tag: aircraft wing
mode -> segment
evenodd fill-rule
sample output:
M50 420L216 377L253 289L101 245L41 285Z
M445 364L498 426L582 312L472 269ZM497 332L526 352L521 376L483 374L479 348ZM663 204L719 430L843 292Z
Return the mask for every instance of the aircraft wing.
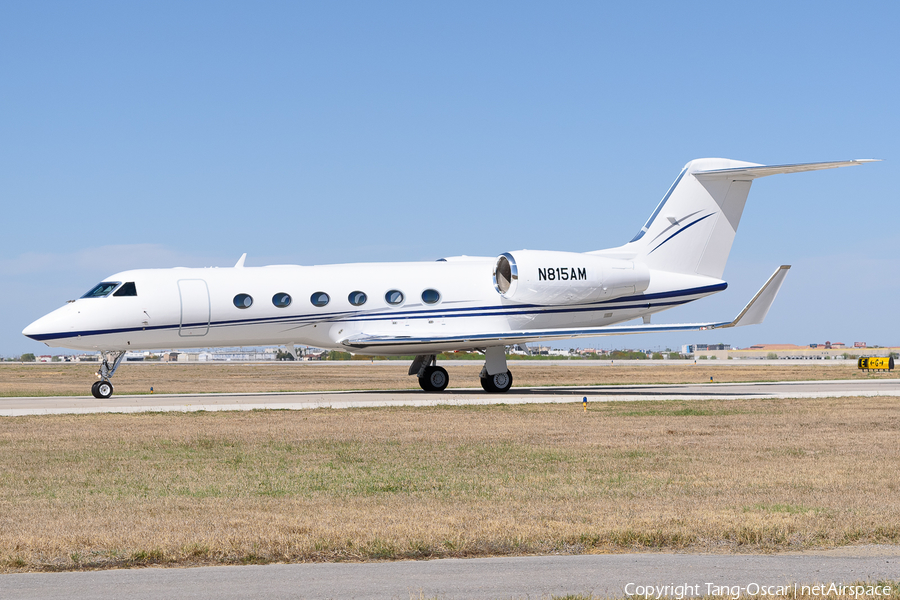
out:
M546 341L589 337L643 333L717 329L762 323L779 291L790 266L783 265L776 270L766 283L732 321L682 324L644 324L600 327L526 330L448 335L444 334L412 336L378 335L362 334L345 339L340 343L350 349L368 349L390 346L445 346L449 348L462 349L526 343L536 341Z

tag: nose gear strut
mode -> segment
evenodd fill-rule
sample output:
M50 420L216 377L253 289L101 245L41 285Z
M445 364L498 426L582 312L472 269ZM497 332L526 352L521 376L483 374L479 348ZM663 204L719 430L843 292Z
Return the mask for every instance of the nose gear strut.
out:
M102 360L100 370L96 373L100 380L94 383L91 390L94 397L100 399L110 398L113 393L114 389L110 380L120 364L125 355L125 351L101 351L101 358ZM110 368L110 362L112 362L112 366Z

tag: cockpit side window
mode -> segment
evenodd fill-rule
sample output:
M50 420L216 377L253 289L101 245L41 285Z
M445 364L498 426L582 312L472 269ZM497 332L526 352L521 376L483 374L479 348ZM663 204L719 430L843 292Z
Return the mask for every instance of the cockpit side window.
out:
M126 282L112 295L117 296L137 296L136 287L134 282Z
M100 298L108 296L119 284L121 282L101 282L80 298Z

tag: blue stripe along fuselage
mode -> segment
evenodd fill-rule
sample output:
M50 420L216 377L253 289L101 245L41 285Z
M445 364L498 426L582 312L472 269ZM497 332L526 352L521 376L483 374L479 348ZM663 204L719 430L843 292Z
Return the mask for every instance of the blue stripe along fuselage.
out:
M430 319L493 316L513 316L533 314L550 314L610 310L645 309L655 307L670 307L686 303L694 299L688 296L709 294L727 289L727 282L717 284L668 292L636 295L570 307L555 305L519 304L410 310L395 310L375 309L379 312L353 311L246 319L177 324L40 334L28 336L37 341L45 341L97 335L105 335L150 330L174 330L193 327L219 328L223 327L268 324L303 324L322 322L356 322L407 319ZM657 302L666 299L673 299L665 302Z

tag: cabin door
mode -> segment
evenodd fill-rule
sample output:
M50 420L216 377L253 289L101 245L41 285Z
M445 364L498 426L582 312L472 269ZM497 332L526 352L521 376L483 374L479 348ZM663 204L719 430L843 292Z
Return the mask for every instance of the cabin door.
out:
M181 304L181 315L179 335L183 337L197 337L204 336L209 332L210 314L210 303L208 287L205 281L200 279L190 279L188 280L179 280L178 284Z

